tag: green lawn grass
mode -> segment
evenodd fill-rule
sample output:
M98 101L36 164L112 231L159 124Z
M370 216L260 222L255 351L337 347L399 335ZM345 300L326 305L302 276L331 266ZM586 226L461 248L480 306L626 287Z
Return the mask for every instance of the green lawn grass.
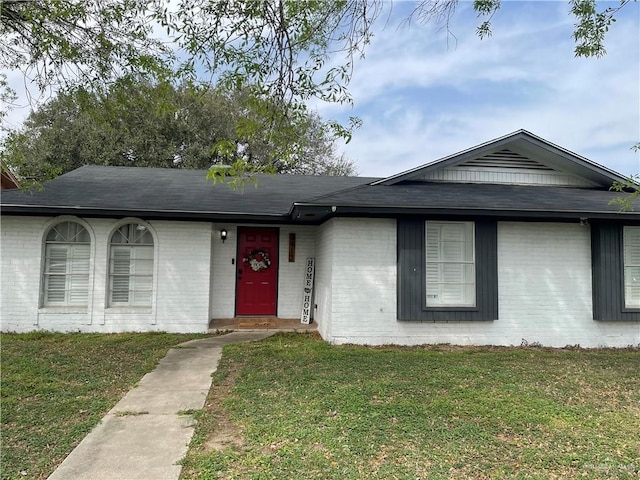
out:
M536 348L464 348L440 346L417 348L369 348L353 346L330 346L311 335L278 335L262 342L227 346L204 410L199 414L197 431L183 467L182 479L364 479L575 478L640 478L640 350L559 350Z
M150 371L172 346L203 335L184 335L157 333L141 334L66 334L33 333L29 334L1 334L1 452L0 475L2 479L31 479L46 478L74 447L104 415L146 372Z

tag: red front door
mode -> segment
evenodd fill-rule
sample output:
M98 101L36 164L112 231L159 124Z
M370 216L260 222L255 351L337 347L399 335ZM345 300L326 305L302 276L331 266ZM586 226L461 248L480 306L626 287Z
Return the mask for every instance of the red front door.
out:
M276 315L277 296L278 246L278 229L268 228L238 228L238 235L237 276L236 315L267 316Z

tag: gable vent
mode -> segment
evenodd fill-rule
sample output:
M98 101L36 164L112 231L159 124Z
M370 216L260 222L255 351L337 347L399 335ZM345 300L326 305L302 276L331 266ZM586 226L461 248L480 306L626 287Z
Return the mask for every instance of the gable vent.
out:
M475 167L509 169L520 169L546 171L553 171L553 169L536 161L508 149L504 149L478 158L472 159L462 164L457 167Z

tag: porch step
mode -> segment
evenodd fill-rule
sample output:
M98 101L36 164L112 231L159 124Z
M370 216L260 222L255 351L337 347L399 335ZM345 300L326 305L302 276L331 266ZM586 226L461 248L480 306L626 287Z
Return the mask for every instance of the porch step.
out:
M273 317L234 317L236 318L218 319L212 319L209 324L209 330L213 332L223 330L267 330L290 331L314 331L318 328L314 322L308 325L300 323L300 319L281 318Z

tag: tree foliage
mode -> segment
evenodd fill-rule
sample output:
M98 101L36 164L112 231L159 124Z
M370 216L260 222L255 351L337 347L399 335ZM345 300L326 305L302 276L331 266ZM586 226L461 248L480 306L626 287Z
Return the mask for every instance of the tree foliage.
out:
M154 35L154 21L153 2L144 0L0 0L0 69L5 70L21 70L28 79L36 82L39 88L43 90L52 85L93 84L102 84L128 72L155 71L170 58L170 49Z
M615 181L609 190L620 192L622 195L615 198L608 203L611 205L615 205L619 207L619 211L624 212L634 211L634 203L640 196L640 175L636 174L628 177L622 181ZM636 152L640 152L640 142L638 142L630 149Z
M126 77L113 84L104 95L81 88L59 94L27 118L22 129L9 133L2 150L2 159L20 178L39 182L86 164L208 169L213 165L223 171L222 165L269 172L338 175L355 174L355 163L336 154L335 137L318 116L311 114L300 115L280 130L278 138L260 133L262 125L272 120L262 116L265 101L258 101L245 91L231 93L188 84L176 87L167 81L153 82L147 79ZM283 145L289 150L285 156Z
M130 72L172 72L191 81L208 73L212 82L227 90L248 92L253 99L252 111L259 113L260 122L241 120L234 130L253 135L262 133L270 144L280 143L277 161L297 161L294 150L287 143L290 126L302 124L307 116L305 105L310 99L342 103L351 101L348 89L356 58L364 54L373 33L373 25L389 3L381 0L24 0L0 0L0 69L19 69L43 89L50 85L90 85L95 89L108 90L114 79ZM605 54L604 39L618 12L632 0L621 0L612 7L600 9L595 0L569 0L569 11L576 19L574 33L576 56L600 56ZM460 0L418 0L412 17L422 22L437 22L447 26ZM492 20L501 8L501 0L473 0L474 8L480 18L477 34L483 38L491 34ZM358 120L352 119L346 125L330 122L325 126L348 141ZM232 171L241 173L251 164L236 158ZM230 137L225 151L230 156L234 140Z
M373 24L384 10L385 0L179 0L172 2L167 0L0 0L0 65L4 69L19 69L43 87L52 83L71 83L110 80L132 71L148 71L172 64L177 59L170 54L177 49L183 61L181 72L195 74L198 68L207 70L227 85L255 85L261 93L290 105L313 97L332 102L349 101L348 86L355 58L363 54L372 34ZM620 0L614 5L599 10L596 0L569 0L569 10L576 20L574 34L576 56L600 56L605 53L604 38L618 11L633 0ZM422 22L448 23L460 0L416 0L413 16ZM481 38L491 34L491 20L501 7L501 0L473 0L474 8L481 20L476 32Z

